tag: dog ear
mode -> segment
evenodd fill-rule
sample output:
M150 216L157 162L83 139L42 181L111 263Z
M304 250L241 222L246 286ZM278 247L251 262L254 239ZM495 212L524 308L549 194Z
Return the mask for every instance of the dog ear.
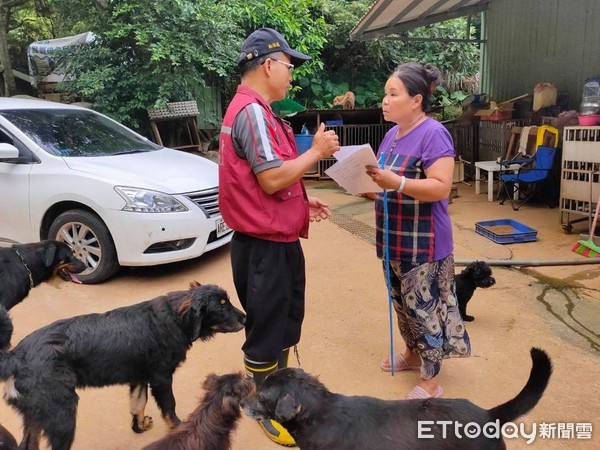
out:
M275 410L275 420L279 422L286 422L291 420L300 412L301 406L296 401L292 394L287 393L278 400Z
M210 299L204 289L196 288L193 292L191 297L190 304L189 316L192 323L192 334L191 338L193 342L198 339L203 334L205 326L205 317L207 310L209 307Z
M208 374L203 382L203 386L202 384L203 389L207 390L208 391L215 388L217 385L218 377L215 373L212 373Z
M195 341L201 336L203 327L202 321L202 317L193 317L192 319L193 321L192 332L191 341Z
M44 248L39 249L39 255L41 258L45 267L52 267L53 265L57 250L57 247L54 243Z

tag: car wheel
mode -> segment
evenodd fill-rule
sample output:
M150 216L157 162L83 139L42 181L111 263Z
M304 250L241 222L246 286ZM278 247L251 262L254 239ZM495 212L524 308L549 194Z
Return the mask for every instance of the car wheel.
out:
M70 210L59 215L53 222L50 228L48 238L65 242L72 248L76 256L86 264L88 268L77 276L83 283L90 284L99 283L111 277L119 271L119 266L115 247L111 236L103 222L95 214L82 210Z

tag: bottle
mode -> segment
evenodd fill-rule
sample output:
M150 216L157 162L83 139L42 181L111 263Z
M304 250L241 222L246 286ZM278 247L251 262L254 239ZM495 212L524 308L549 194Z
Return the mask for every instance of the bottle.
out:
M580 115L585 115L600 114L600 77L592 77L585 80L583 92L582 101L580 105Z

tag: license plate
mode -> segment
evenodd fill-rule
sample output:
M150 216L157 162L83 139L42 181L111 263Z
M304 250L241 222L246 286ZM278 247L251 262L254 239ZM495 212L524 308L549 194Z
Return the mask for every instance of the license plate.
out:
M230 232L231 230L222 218L218 218L217 220L216 218L216 232L217 238L218 238Z

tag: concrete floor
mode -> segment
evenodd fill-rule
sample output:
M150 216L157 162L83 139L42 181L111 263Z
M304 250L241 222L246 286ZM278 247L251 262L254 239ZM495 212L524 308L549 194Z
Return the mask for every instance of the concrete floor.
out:
M473 351L472 358L446 360L439 378L447 397L466 398L487 409L512 398L524 385L530 371L529 347L543 347L553 360L554 372L547 391L537 407L522 419L528 430L533 423L564 424L593 423L592 440L538 437L531 446L521 439L507 441L508 449L533 448L600 448L599 370L600 366L600 264L576 266L534 267L493 267L497 285L487 290L477 290L468 308L476 321L467 324ZM372 245L373 201L343 193L333 182L307 181L310 193L330 203L334 213L332 220L312 225L310 239L302 242L307 261L307 313L298 355L302 369L317 375L330 390L350 395L367 395L390 399L401 399L417 380L417 373L397 373L393 377L379 370L379 360L389 352L389 322L387 296L380 265ZM185 288L191 280L222 285L237 305L229 264L229 249L223 248L192 261L160 267L125 270L110 282L96 286L79 286L74 284L46 285L36 288L26 301L11 311L15 326L14 343L37 328L64 317L102 311L148 299L169 291ZM515 213L508 204L489 203L485 194L475 196L473 186L458 185L458 197L449 205L455 232L455 259L551 260L562 259L582 260L570 250L579 235L565 235L559 223L559 210L532 203ZM75 449L138 449L163 435L167 430L152 399L146 412L154 417L155 428L139 436L130 431L126 386L81 390ZM179 415L183 418L195 408L204 377L210 372L223 373L240 370L243 333L219 335L209 343L196 343L175 375L174 387ZM538 230L537 242L500 245L475 233L475 221L512 218ZM253 421L243 416L233 439L233 450L282 448L268 441ZM21 439L21 418L0 401L0 422ZM403 348L395 329L395 348Z

